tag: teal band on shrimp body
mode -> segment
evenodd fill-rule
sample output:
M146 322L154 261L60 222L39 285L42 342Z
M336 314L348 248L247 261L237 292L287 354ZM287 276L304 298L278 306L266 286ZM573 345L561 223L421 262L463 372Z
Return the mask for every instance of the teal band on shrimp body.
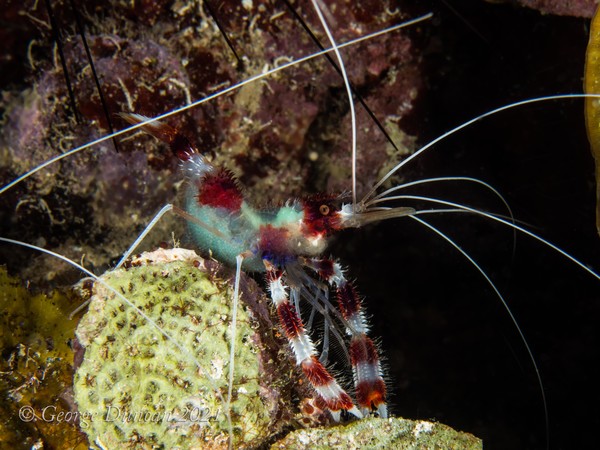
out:
M222 237L196 223L189 221L189 230L196 244L201 248L212 252L215 258L229 265L235 265L236 257L250 250L256 246L256 231L250 224L245 215L238 212L232 212L226 209L207 206L199 204L193 194L193 189L189 189L186 201L186 211L208 225L218 230L222 235ZM253 253L253 257L243 259L243 269L251 271L264 271L264 266L260 256Z
M186 211L207 225L219 231L221 235L216 234L207 228L193 222L189 222L189 228L193 238L200 248L211 251L217 259L230 265L235 265L236 257L241 254L251 252L252 256L245 258L243 264L244 270L264 272L265 268L263 258L270 259L270 248L264 248L266 240L267 247L272 243L265 239L265 230L298 228L303 218L303 212L298 205L286 206L270 211L257 211L244 201L238 211L232 211L226 208L203 205L199 203L196 195L197 190L191 187L186 194Z

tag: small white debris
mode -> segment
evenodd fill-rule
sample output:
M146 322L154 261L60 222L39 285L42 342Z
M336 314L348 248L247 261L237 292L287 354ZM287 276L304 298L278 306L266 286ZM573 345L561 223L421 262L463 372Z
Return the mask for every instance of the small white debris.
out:
M433 429L434 425L433 423L425 421L419 421L416 425L413 431L413 434L417 439L421 433L431 433Z
M310 443L310 436L304 433L303 433L298 436L298 440L304 445L309 445Z
M198 260L202 260L195 251L180 248L164 249L160 248L151 252L144 252L138 257L132 258L132 263L137 264L144 264L148 265L152 262L157 263L164 263L179 260L189 262Z
M213 371L212 377L215 379L220 379L224 372L223 370L224 366L224 360L215 355L216 356L212 359L211 364Z

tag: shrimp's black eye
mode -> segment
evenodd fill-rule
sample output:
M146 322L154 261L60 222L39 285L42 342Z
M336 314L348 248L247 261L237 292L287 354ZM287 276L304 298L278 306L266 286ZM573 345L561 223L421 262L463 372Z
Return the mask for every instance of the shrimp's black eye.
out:
M330 210L329 206L328 206L324 204L320 206L319 210L322 215L325 216L329 214Z

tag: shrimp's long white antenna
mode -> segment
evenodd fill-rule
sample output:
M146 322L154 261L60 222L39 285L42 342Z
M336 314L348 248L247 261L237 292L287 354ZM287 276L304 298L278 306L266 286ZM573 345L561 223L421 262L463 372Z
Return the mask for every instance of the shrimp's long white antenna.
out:
M13 187L46 167L72 155L106 141L133 131L153 122L158 121L196 107L200 105L239 89L246 85L296 65L310 60L327 53L333 51L333 48L328 48L287 63L251 77L245 80L213 94L201 99L145 121L128 127L124 129L97 139L61 154L51 159L21 175L11 182L0 188L0 195ZM366 40L371 39L420 22L431 18L432 14L430 13L409 21L349 41L340 45L336 48L342 48L353 45Z
M315 10L318 16L330 42L339 64L349 102L351 118L352 138L352 198L353 210L356 210L356 171L357 145L356 116L352 93L345 66L344 62L339 51L339 48L323 15L321 9L326 7L323 5L318 5L322 2L319 0L311 0Z
M420 223L434 232L448 242L457 250L477 269L494 291L496 295L500 300L503 306L508 313L525 347L534 368L541 394L544 410L546 434L546 446L549 447L549 435L550 431L549 422L549 416L546 396L539 368L531 348L516 318L501 293L487 274L473 258L449 237L438 229L422 219L414 216L408 216L412 219Z
M591 269L567 252L543 238L523 227L495 215L463 205L449 201L421 196L407 195L400 195L374 201L371 203L379 203L390 200L400 200L404 199L428 201L459 209L494 220L525 234L547 246L571 261L600 281L600 275ZM424 210L420 211L415 211L410 214L402 214L405 215L416 215L429 213L431 211Z
M508 203L498 190L488 183L477 178L460 176L449 176L447 177L437 177L418 180L401 184L393 187L379 194L365 204L366 207L370 206L376 200L382 199L391 193L413 186L437 182L454 181L461 181L472 182L483 186L495 194L510 212L511 209Z
M501 112L507 110L522 106L541 102L565 99L590 98L600 98L600 94L558 94L519 101L514 103L497 108L482 114L450 130L436 138L402 161L395 166L375 184L367 194L363 198L360 203L362 205L368 201L382 184L386 182L392 175L405 165L439 142L467 127L483 119Z
M456 181L464 181L479 184L489 190L497 197L501 200L507 210L512 222L515 223L515 218L512 209L507 201L504 197L498 190L488 183L473 177L455 176L451 176L447 177L438 177L413 181L401 184L393 187L377 195L363 206L367 209L374 201L385 197L391 193L413 186L424 184L439 182ZM516 230L513 230L514 242L514 246L516 246Z
M222 395L210 373L191 352L178 342L145 313L122 294L109 285L89 270L77 263L62 255L47 249L28 243L8 238L0 237L0 242L21 246L52 256L69 264L93 279L115 295L126 304L133 309L145 320L170 342L177 347L180 352L199 369L209 382L213 390L221 402L227 406L226 415L229 438L229 448L232 448L233 442L233 428L229 405L225 400Z

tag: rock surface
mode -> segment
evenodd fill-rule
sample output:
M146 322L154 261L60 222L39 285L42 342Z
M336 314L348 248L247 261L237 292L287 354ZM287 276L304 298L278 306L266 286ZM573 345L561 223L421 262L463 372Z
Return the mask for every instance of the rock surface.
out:
M474 450L483 448L482 441L471 434L457 431L443 424L425 421L417 421L400 418L381 419L377 418L369 418L344 425L333 427L296 430L271 446L271 450L275 450L293 448L298 450L366 448L374 450L379 449L435 449Z

